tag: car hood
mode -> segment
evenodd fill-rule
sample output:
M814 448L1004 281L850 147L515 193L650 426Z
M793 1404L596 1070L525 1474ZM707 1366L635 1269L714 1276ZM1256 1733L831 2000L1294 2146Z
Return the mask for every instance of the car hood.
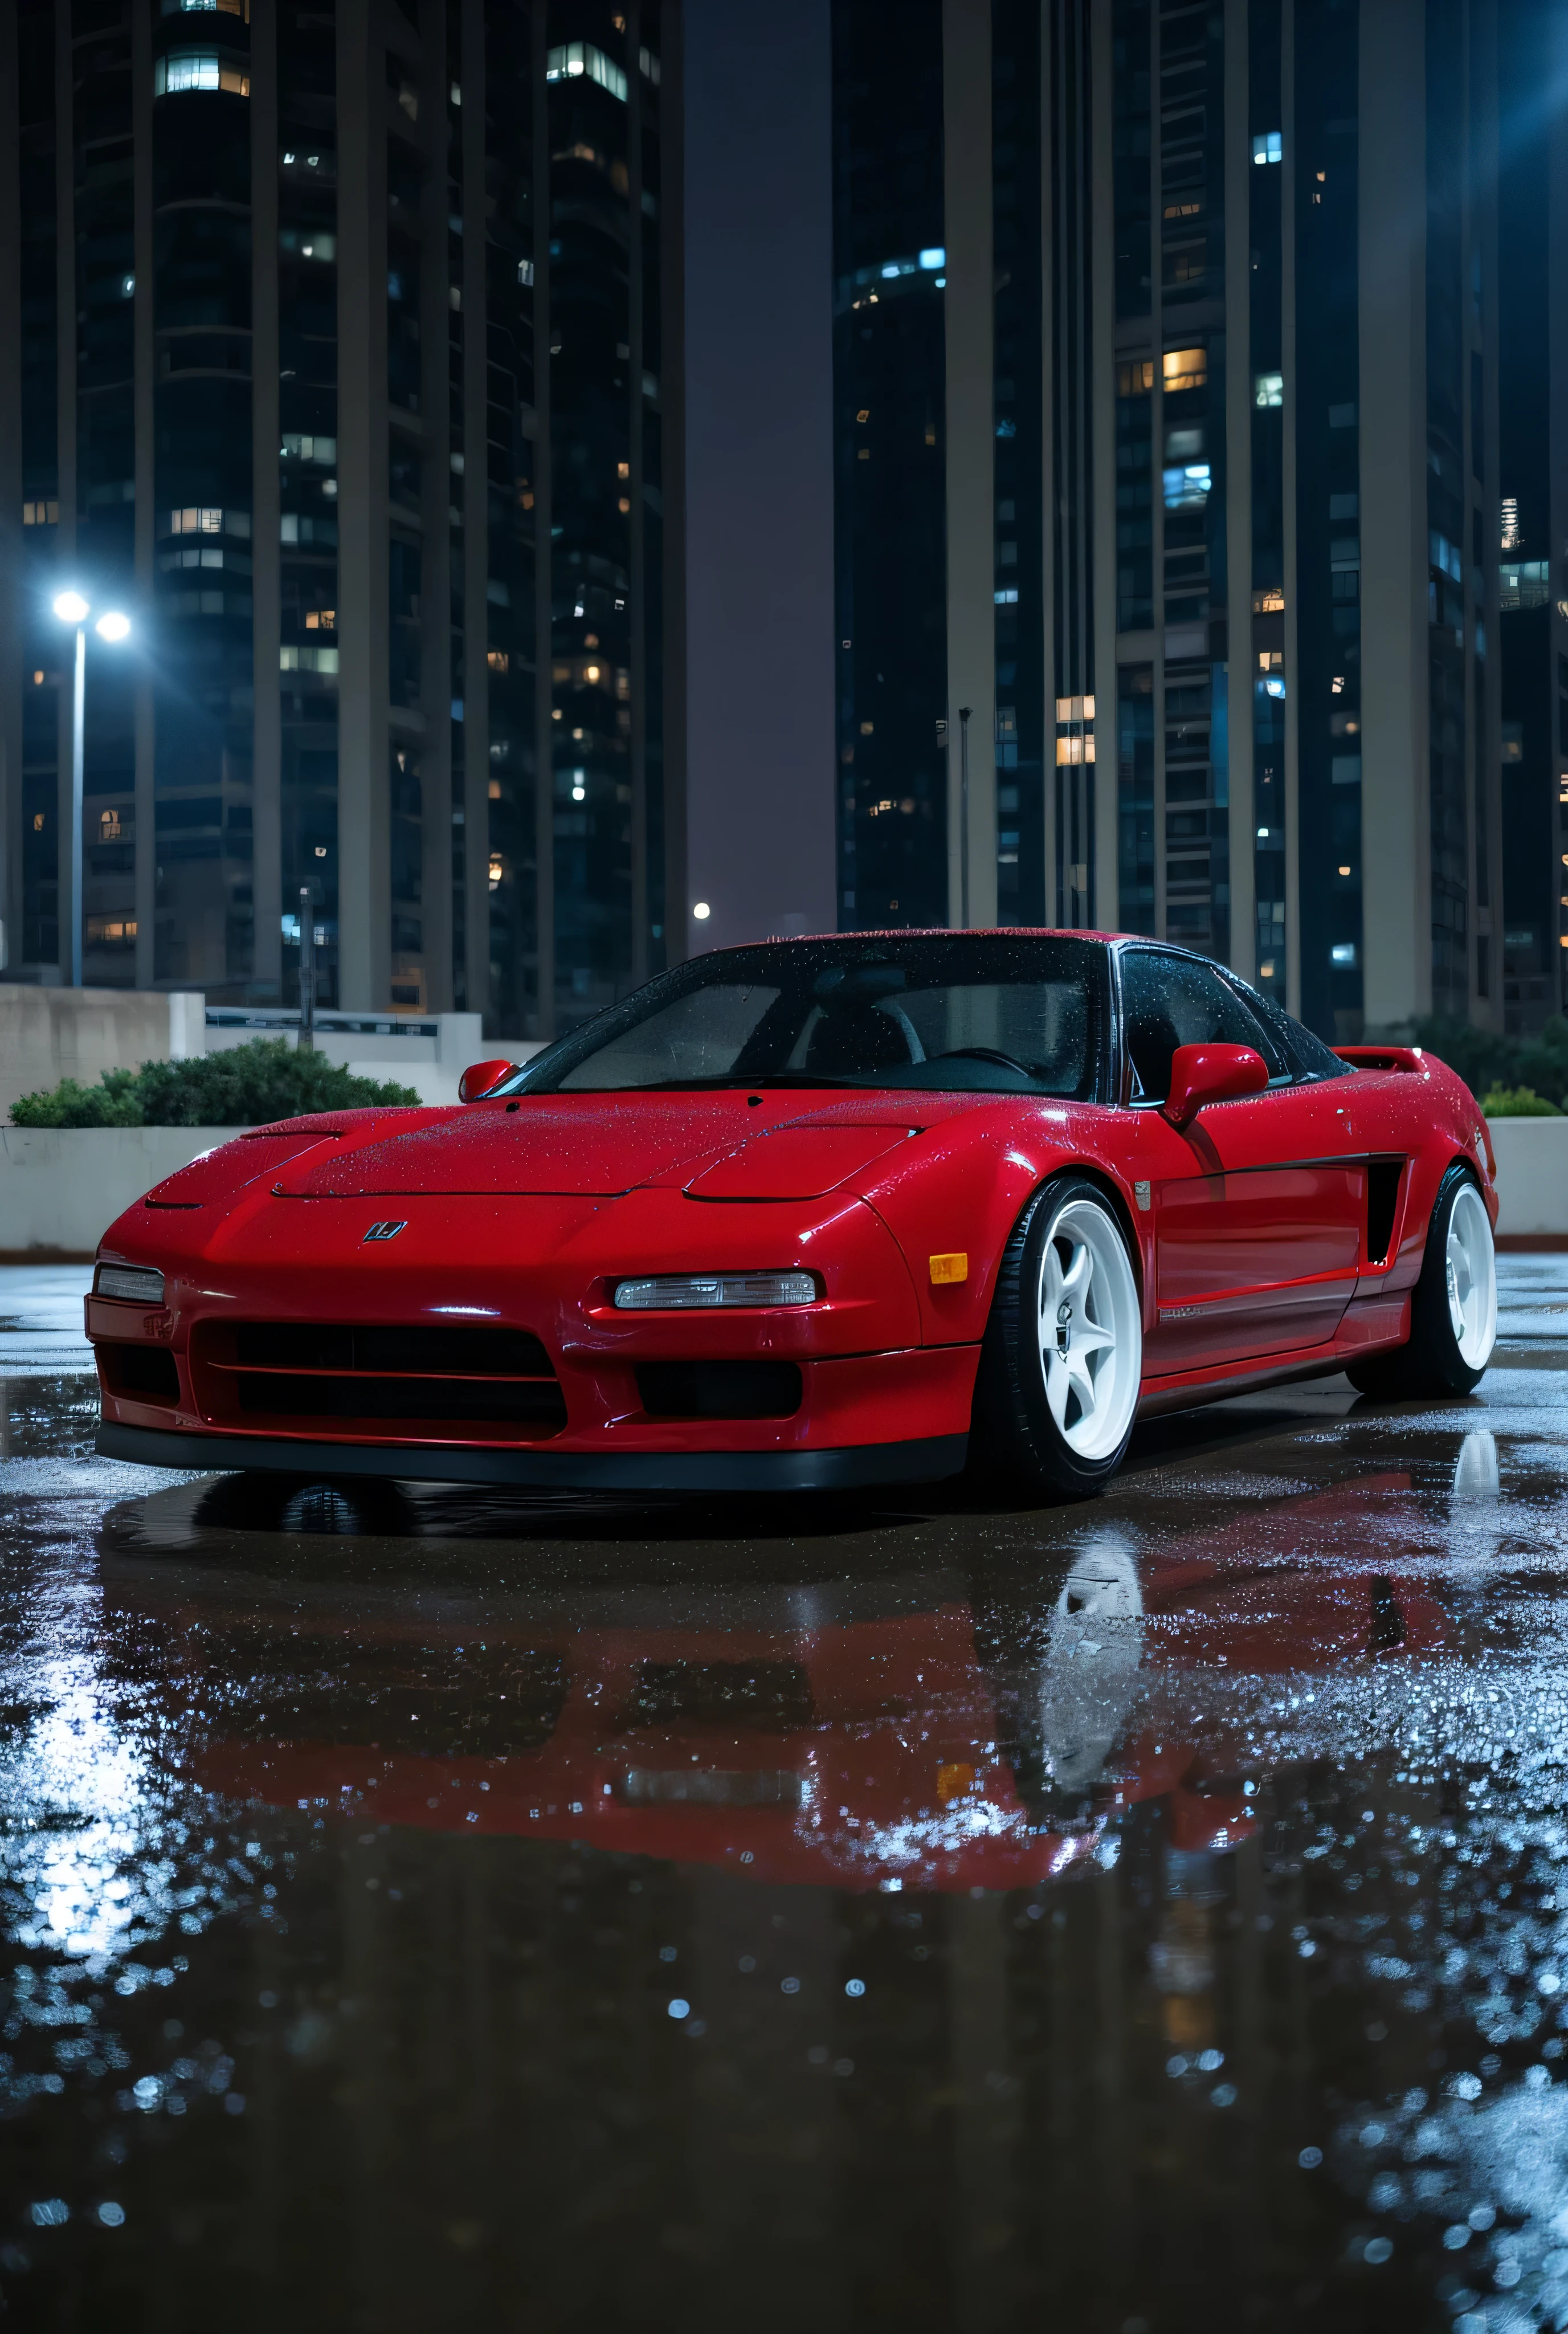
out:
M799 1153L814 1131L800 1123L798 1096L769 1098L774 1109L750 1110L733 1093L669 1097L553 1096L523 1100L518 1107L483 1104L322 1156L320 1151L279 1172L272 1188L284 1196L311 1199L462 1195L544 1195L614 1196L652 1182L685 1182L743 1146L749 1160L788 1157L788 1173L743 1179L760 1185L750 1196L792 1196L832 1188L909 1131L905 1120L893 1129L875 1108L847 1126L839 1113L822 1132L821 1172L804 1174ZM789 1114L788 1137L770 1137L765 1121Z

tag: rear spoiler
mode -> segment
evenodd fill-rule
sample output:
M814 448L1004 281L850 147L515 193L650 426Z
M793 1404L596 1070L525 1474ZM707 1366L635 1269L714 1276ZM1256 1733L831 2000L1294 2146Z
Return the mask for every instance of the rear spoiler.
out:
M1354 1068L1419 1073L1426 1070L1427 1063L1423 1049L1412 1046L1340 1046L1331 1050Z

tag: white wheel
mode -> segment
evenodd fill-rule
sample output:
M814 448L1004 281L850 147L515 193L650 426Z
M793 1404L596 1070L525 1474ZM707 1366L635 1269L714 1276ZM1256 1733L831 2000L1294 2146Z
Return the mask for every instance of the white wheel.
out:
M1448 1310L1456 1344L1466 1367L1477 1371L1486 1368L1496 1340L1497 1309L1495 1250L1492 1230L1486 1207L1475 1185L1466 1182L1457 1193L1448 1224L1445 1264Z
M1105 1205L1096 1198L1077 1194L1063 1199L1050 1220L1039 1255L1036 1325L1046 1403L1056 1430L1075 1459L1093 1463L1119 1452L1130 1426L1141 1377L1141 1321L1137 1290L1123 1236Z

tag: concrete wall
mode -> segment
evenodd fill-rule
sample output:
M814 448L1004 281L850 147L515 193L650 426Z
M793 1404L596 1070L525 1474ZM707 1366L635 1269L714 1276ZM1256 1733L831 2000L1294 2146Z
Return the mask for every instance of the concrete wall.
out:
M24 1261L31 1250L38 1254L91 1255L108 1225L149 1189L208 1149L235 1139L245 1130L236 1128L0 1129L0 1257Z
M1488 1122L1496 1161L1500 1213L1496 1230L1500 1237L1536 1234L1568 1235L1568 1117L1550 1118L1503 1118Z
M21 1095L53 1087L67 1075L94 1085L106 1068L134 1067L149 1060L182 1059L206 1052L205 1000L199 994L97 989L74 989L0 982L0 1125L8 1119L11 1105Z
M149 1060L182 1060L271 1037L295 1037L298 1016L288 1008L207 1008L201 993L56 989L0 982L0 1126L8 1123L11 1104L23 1095L52 1088L68 1075L91 1086L107 1068L134 1069ZM537 1041L485 1040L479 1014L347 1014L332 1011L319 1017L315 1050L359 1075L411 1085L427 1104L455 1104L460 1075L471 1063L494 1056L524 1062L541 1048Z

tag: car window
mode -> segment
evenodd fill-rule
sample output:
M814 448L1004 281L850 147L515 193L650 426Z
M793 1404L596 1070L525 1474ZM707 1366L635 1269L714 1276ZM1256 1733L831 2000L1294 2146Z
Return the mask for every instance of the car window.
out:
M1316 1080L1350 1075L1352 1066L1342 1060L1325 1043L1286 1013L1274 999L1261 994L1233 973L1227 976L1272 1032L1298 1077Z
M981 982L905 989L868 1006L859 998L813 1008L785 1066L790 1069L827 1068L841 1072L913 1066L950 1056L1001 1052L1018 1063L1031 1075L1060 1090L1075 1091L1083 1076L1090 1031L1089 1000L1080 979Z
M730 1083L845 1085L971 1093L1042 1094L1086 1099L1098 1093L1109 1042L1109 952L1103 942L1061 934L961 933L827 937L712 952L673 969L543 1053L497 1092L518 1093L620 1091Z
M567 1072L559 1081L559 1091L633 1088L683 1079L703 1079L727 1073L780 994L774 986L718 981L682 996L614 1037L588 1061Z
M1241 996L1214 969L1198 961L1146 950L1124 950L1121 963L1124 1039L1135 1075L1134 1099L1165 1100L1169 1091L1171 1056L1179 1045L1215 1042L1251 1046L1264 1057L1272 1079L1289 1075L1281 1046Z

